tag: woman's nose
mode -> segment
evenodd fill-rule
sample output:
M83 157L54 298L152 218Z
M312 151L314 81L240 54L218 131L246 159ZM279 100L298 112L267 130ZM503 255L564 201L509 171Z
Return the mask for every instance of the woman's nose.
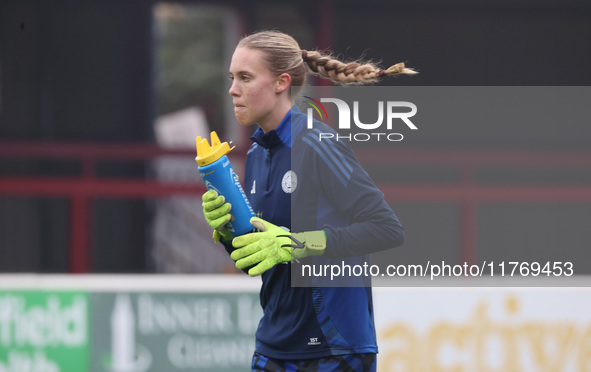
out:
M229 90L229 94L232 96L238 96L239 94L239 90L238 88L235 80L233 80L231 86Z

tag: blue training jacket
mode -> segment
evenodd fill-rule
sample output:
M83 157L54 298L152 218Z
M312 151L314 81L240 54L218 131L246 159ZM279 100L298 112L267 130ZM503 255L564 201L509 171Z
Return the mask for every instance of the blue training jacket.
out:
M275 130L265 133L259 128L251 138L254 142L247 154L244 189L257 216L276 225L287 227L293 232L299 232L324 229L327 237L327 247L323 259L339 263L345 259L350 264L368 262L367 254L401 245L404 240L404 231L397 217L384 200L384 196L361 166L348 144L342 140L320 138L319 133L336 133L332 128L314 119L314 129L307 129L307 117L294 106ZM260 300L264 313L256 334L256 352L276 359L305 359L347 354L377 353L371 287L290 287L292 263L278 265L263 274ZM229 253L234 249L229 245L225 245Z

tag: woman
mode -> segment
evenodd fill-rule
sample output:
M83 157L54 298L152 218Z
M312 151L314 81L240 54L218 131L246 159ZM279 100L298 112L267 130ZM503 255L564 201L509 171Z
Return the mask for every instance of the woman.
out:
M291 287L292 258L305 262L365 262L367 254L401 245L404 240L404 231L399 221L345 142L321 140L307 126L307 117L292 105L292 88L302 88L305 84L307 71L342 85L371 83L386 75L416 73L400 63L384 71L369 63L344 63L315 51L303 51L292 37L278 31L262 31L242 39L235 50L229 71L232 84L229 92L233 99L236 119L243 125L258 124L259 128L251 138L254 142L247 154L244 186L250 202L257 216L250 221L259 231L233 238L224 227L231 217L231 206L212 190L203 195L204 215L214 231L214 239L223 243L237 267L253 276L262 275L261 302L264 312L256 334L256 348L252 364L252 371L375 371L377 349L370 287ZM331 128L315 120L314 129L334 133ZM287 227L290 232L277 226Z

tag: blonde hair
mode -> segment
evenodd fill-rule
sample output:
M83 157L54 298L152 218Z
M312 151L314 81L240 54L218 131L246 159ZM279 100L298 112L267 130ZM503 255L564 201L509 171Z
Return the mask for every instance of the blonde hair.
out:
M327 54L323 54L318 51L309 51L301 49L295 38L278 31L261 31L245 37L239 41L238 47L253 49L262 51L264 55L264 62L272 73L276 75L287 72L292 78L292 87L301 87L305 85L307 69L312 74L330 80L339 85L357 85L374 83L384 76L391 76L401 74L417 74L415 70L405 67L404 63L398 63L384 70L373 63L360 61L345 63Z

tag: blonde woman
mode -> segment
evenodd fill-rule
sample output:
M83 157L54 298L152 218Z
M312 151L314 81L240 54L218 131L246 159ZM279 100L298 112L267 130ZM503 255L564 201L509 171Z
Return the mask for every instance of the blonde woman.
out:
M204 214L214 232L214 240L220 240L238 267L252 276L262 275L262 284L260 297L264 313L256 334L256 347L252 363L252 371L375 371L377 349L373 315L371 287L291 287L292 258L305 263L321 259L360 264L370 253L401 245L405 236L400 222L344 141L319 140L306 126L308 118L292 105L292 89L305 86L307 72L340 84L368 84L388 75L416 73L400 63L384 70L372 64L359 62L345 63L316 51L303 51L291 36L275 31L264 31L247 36L240 41L233 55L229 73L232 84L229 92L233 99L235 115L241 125L257 124L258 128L251 138L253 143L247 155L244 184L245 191L257 216L250 221L258 231L235 238L224 228L231 217L231 205L211 190L203 195ZM315 120L314 127L324 132L334 132L331 128ZM296 223L291 216L302 216Z

